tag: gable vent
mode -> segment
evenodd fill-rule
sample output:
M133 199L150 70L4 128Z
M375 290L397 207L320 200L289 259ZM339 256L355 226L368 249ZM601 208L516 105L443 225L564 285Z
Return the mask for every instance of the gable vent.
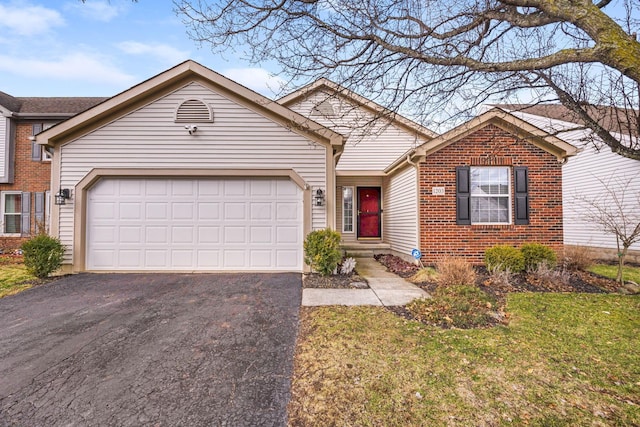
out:
M194 99L183 101L183 103L177 108L175 122L213 122L212 112L206 104L200 100Z
M319 103L313 107L312 112L315 113L319 114L326 117L335 117L336 113L334 107L330 101L328 100L324 100Z

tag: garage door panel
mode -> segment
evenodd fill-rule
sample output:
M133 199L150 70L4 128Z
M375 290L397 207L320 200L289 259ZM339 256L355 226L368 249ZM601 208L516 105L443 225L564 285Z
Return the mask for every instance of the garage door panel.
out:
M302 192L292 181L284 179L240 178L214 179L119 179L101 179L89 192L87 210L87 268L99 270L289 270L301 271L302 267Z
M220 227L216 226L198 226L198 244L218 244L221 242L220 237Z
M146 226L145 229L145 237L144 242L150 244L168 244L169 242L168 235L169 237L168 226Z

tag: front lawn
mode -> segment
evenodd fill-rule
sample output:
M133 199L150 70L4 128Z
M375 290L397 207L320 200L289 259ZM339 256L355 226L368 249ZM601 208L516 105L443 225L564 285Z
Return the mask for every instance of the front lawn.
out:
M537 425L541 426L598 425L640 425L640 296L589 294L514 293L507 296L507 309L511 315L509 326L469 330L443 329L404 319L383 308L365 307L337 307L303 308L289 413L291 426L360 425L407 426L442 425Z
M617 273L618 269L618 265L596 264L589 267L587 271L615 280ZM640 284L640 267L629 266L625 266L623 269L623 281L632 281L636 283Z

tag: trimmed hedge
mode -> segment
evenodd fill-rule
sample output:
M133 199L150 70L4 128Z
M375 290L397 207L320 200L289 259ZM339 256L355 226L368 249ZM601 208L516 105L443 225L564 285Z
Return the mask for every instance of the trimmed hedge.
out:
M52 273L60 268L62 264L64 252L64 248L59 239L44 234L40 234L27 241L22 244L21 248L23 252L25 266L30 273L39 278L46 278Z
M528 270L536 269L541 263L546 263L549 268L552 269L557 265L557 255L551 248L545 245L537 243L528 243L521 246L520 250L524 256L525 269Z
M518 273L524 270L525 266L524 256L520 250L511 246L505 245L496 245L486 250L484 258L485 264L489 271L499 270L502 271L508 270L514 273Z

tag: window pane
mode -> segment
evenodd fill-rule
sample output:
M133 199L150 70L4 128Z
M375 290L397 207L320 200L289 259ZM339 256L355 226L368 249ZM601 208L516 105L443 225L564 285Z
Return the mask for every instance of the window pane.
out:
M21 214L21 194L5 194L5 213L14 213Z
M353 232L353 187L343 187L343 232Z
M471 167L471 219L472 223L509 223L509 167Z
M4 215L4 228L3 233L8 234L18 234L21 232L20 227L20 215Z

